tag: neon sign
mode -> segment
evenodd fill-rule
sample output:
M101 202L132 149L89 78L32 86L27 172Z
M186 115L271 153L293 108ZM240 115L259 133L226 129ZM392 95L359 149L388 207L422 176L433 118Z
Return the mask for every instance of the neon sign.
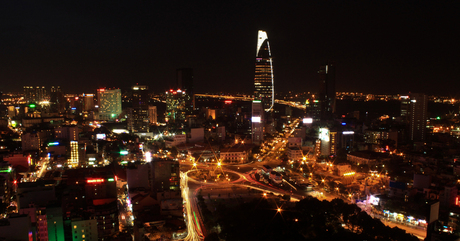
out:
M96 178L94 179L87 179L87 183L93 183L97 184L99 183L103 183L105 180L101 178Z

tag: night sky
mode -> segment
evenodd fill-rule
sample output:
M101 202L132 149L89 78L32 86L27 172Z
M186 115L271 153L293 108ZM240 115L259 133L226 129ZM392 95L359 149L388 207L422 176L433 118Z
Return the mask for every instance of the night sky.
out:
M275 89L279 91L318 91L317 69L329 59L337 63L337 91L353 91L388 94L395 93L420 92L460 97L457 93L460 86L460 1L254 1L147 1L14 1L0 2L0 91L21 91L23 85L59 85L67 93L91 92L100 87L114 87L127 88L136 83L148 85L153 92L159 93L174 85L176 68L189 67L194 69L196 93L213 92L253 92L254 65L258 29L267 30L274 59Z

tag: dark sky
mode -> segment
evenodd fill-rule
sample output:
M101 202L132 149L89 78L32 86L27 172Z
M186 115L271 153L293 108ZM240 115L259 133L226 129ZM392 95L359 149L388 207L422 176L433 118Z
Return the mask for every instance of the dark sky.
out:
M16 1L0 2L0 91L21 90L23 85L60 85L65 92L75 93L93 90L100 87L115 87L126 88L136 83L146 84L155 92L161 92L175 84L175 69L188 66L194 69L196 92L201 93L208 91L234 91L251 92L253 87L254 65L258 29L265 29L268 34L274 59L275 89L279 91L318 91L318 66L330 59L337 64L337 90L379 93L392 93L421 92L456 96L460 85L460 5L458 1L233 1L177 1L171 0L91 1Z

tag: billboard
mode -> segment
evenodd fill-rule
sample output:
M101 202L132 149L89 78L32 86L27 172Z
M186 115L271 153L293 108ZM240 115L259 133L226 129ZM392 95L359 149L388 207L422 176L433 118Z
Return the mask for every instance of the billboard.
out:
M259 116L253 116L251 120L253 123L261 123L261 117Z
M313 123L313 119L311 118L303 118L303 123L306 124L312 124Z
M96 136L96 140L106 140L106 134L102 133L97 133Z

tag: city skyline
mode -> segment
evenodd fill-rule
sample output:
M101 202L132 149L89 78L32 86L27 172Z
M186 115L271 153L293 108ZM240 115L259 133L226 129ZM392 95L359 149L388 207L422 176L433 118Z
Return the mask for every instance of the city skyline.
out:
M458 88L458 51L455 47L459 37L452 30L460 22L456 13L458 3L442 4L423 1L415 3L386 2L361 4L330 2L310 2L293 5L280 3L264 4L257 2L240 4L236 3L214 3L208 4L181 2L156 3L150 2L90 3L82 2L74 3L10 2L1 4L0 13L8 20L1 23L0 41L4 44L0 61L4 67L0 74L0 78L5 84L1 91L20 91L24 85L60 85L64 91L84 92L103 87L118 87L125 89L136 83L148 85L152 91L158 93L171 88L175 82L175 71L179 68L194 68L195 93L227 91L251 92L253 81L253 49L257 48L254 41L257 29L263 29L270 33L270 38L276 54L274 70L278 84L276 92L294 90L318 92L317 68L328 59L337 63L337 91L350 91L376 93L397 93L418 92L456 96L454 89Z

